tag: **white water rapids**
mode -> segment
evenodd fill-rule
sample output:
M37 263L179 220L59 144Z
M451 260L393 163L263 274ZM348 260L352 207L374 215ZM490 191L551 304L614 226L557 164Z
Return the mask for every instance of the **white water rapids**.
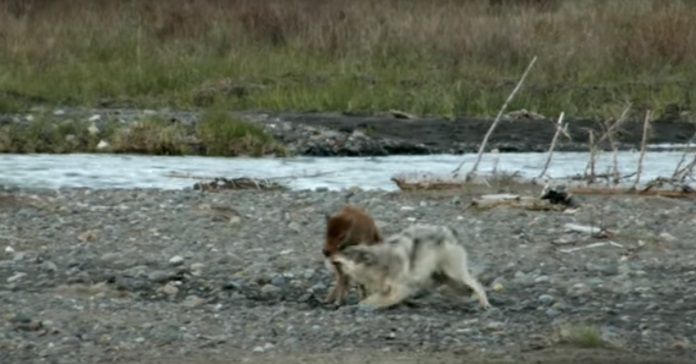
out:
M110 188L144 188L179 189L192 186L197 180L190 178L181 178L181 175L234 178L239 177L274 178L294 189L314 189L320 187L336 190L357 186L366 189L396 190L397 186L390 180L391 176L423 172L447 177L460 162L465 161L462 172L468 172L476 159L476 154L456 155L400 156L376 157L337 157L247 158L224 158L189 156L182 157L135 155L85 154L2 154L0 158L0 185L34 188L86 187L95 189ZM547 158L547 153L512 153L508 154L485 154L478 171L485 174L495 168L499 171L518 172L525 177L536 177L540 172ZM653 178L671 176L683 155L682 151L657 152L655 146L645 156L641 180L646 181ZM550 166L548 175L555 179L583 173L589 155L585 153L556 152ZM619 152L618 163L622 175L635 172L640 152ZM596 173L606 173L612 165L611 152L598 154ZM691 152L687 157L686 163L694 157Z

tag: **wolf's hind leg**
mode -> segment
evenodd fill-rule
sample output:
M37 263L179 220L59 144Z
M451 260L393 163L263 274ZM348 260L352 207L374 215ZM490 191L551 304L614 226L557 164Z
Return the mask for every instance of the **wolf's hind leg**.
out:
M383 289L372 294L360 302L360 304L370 306L376 309L379 308L384 308L396 305L406 299L413 293L413 289L405 285L390 285L388 289Z
M451 281L451 284L458 284L468 286L477 294L480 307L485 310L492 308L492 306L489 302L485 290L481 284L472 276L468 270L466 263L461 262L461 259L451 259L445 267L444 272Z

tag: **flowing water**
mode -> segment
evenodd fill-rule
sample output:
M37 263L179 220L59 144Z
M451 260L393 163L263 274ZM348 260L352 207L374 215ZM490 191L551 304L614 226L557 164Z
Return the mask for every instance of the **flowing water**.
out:
M144 188L179 189L192 186L196 181L192 178L182 178L183 175L232 178L236 177L277 178L291 188L302 189L312 189L320 187L336 190L356 186L367 189L397 190L396 185L389 179L395 175L425 172L445 177L464 160L462 172L468 172L476 159L476 154L458 155L398 156L378 157L342 157L242 158L217 158L213 157L88 154L2 154L0 158L0 185L42 188L79 187L98 188ZM491 172L495 167L498 171L517 172L526 177L534 177L539 174L547 158L547 153L512 153L508 154L485 154L479 168L482 173ZM645 155L642 182L659 176L670 177L684 152L679 151L651 152ZM587 153L566 153L555 153L548 174L555 179L582 173L587 162ZM619 168L623 175L635 172L640 152L621 152L617 155ZM611 153L602 153L598 156L596 173L606 173L612 164ZM687 162L693 157L690 153L687 157Z

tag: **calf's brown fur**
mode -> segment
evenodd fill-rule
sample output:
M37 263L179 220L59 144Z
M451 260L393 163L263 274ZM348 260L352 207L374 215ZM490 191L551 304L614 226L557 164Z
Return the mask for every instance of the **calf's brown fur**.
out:
M362 244L372 245L381 242L382 238L374 221L367 213L360 209L350 205L346 205L338 211L331 215L326 215L326 232L325 243L323 249L323 253L330 263L333 256L346 247ZM329 289L329 291L324 301L328 303L336 298L340 306L346 303L346 296L350 279L343 271L340 264L331 263L334 269L335 278L333 287ZM360 299L364 299L367 295L366 288L362 285L358 285Z

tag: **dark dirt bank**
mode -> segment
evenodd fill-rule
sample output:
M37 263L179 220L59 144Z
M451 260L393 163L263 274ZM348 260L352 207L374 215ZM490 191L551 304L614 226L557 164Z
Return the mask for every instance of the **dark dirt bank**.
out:
M388 151L393 154L399 153L410 154L445 153L472 153L477 151L494 118L461 117L451 120L440 118L420 118L406 119L389 116L348 116L341 113L278 113L277 117L283 120L318 127L324 127L347 133L358 131L363 132L373 138L395 139L406 142L402 149L396 148ZM529 117L524 113L512 113L501 121L489 139L488 150L496 148L501 152L547 152L555 131L554 119ZM652 121L648 143L685 143L696 133L696 123L680 118L665 118ZM595 120L567 118L568 130L571 140L563 137L558 140L557 151L588 151L589 130L593 130L596 135L602 135L602 124ZM643 132L643 121L637 118L627 121L621 128L617 139L619 150L640 149ZM606 150L611 150L608 142L600 146Z
M320 255L324 213L341 205L343 193L322 191L228 191L217 193L190 191L60 189L49 191L17 191L0 193L0 363L168 363L172 364L263 363L395 364L414 363L491 363L684 363L696 361L696 259L694 204L690 201L632 197L582 198L583 207L575 213L528 211L501 208L484 212L464 208L470 196L447 193L404 193L356 192L353 202L368 209L386 235L414 223L447 224L457 229L469 251L473 269L486 287L495 310L482 313L473 297L462 297L443 290L386 311L358 310L354 291L347 306L337 307L320 302L332 280ZM609 240L566 231L565 223L600 224L614 233Z
M350 115L343 113L313 113L248 111L233 113L247 120L260 124L266 132L283 144L291 155L318 156L359 156L414 155L448 153L476 153L494 118L463 117L452 120L441 118L401 118L389 113L368 116ZM524 112L511 112L506 115L490 138L487 150L497 149L501 152L547 152L555 131L554 121ZM117 122L118 127L130 127L134 121L155 115L172 122L180 122L192 125L199 121L202 113L198 111L173 110L101 109L60 109L43 111L41 115L59 123L74 120L96 124L100 129L107 123ZM648 144L665 143L674 144L687 142L696 132L696 124L688 120L688 115L652 121ZM594 130L596 135L602 135L602 126L597 121L568 119L570 140L561 136L556 149L562 151L588 151L588 130ZM644 123L637 117L623 124L617 136L617 145L620 150L640 149ZM20 115L0 115L0 125L10 123L26 123L31 113ZM603 150L611 150L607 141L599 145ZM190 143L190 138L186 138L185 143Z

